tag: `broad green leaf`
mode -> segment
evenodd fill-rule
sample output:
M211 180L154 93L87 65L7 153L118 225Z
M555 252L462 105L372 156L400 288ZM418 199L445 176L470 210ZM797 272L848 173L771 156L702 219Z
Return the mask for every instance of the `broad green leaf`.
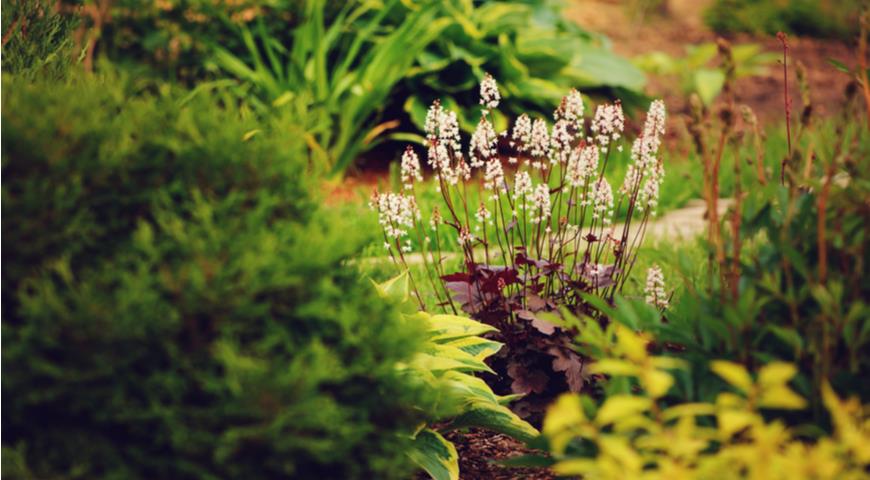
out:
M490 356L498 352L502 348L502 343L476 336L453 339L447 345L457 348L471 355L479 361L483 361Z
M512 412L509 408L498 404L482 403L476 405L468 411L456 418L450 425L454 428L479 427L506 434L523 441L528 441L540 434L535 428Z
M711 361L711 369L718 375L731 385L747 394L752 388L752 380L746 369L740 364L722 360Z
M409 456L435 480L459 480L459 457L454 445L434 430L428 428L419 432L414 439L412 450L409 452Z
M479 335L497 330L496 328L468 318L454 315L442 314L429 316L430 327L429 331L433 334L433 340L438 341L443 341Z
M722 90L725 82L725 74L720 70L700 68L695 72L693 81L695 89L704 104L710 105Z
M500 399L482 379L467 373L463 373L455 370L444 372L442 378L453 390L452 394L461 402L467 405L474 403L484 403L501 404Z

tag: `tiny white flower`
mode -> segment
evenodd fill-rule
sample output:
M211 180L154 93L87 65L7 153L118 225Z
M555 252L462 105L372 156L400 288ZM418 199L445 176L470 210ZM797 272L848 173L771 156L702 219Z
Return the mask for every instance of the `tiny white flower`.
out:
M660 309L664 309L668 307L668 297L665 290L665 283L663 273L658 265L654 265L648 269L645 287L644 291L645 295L645 301L649 304L653 305Z

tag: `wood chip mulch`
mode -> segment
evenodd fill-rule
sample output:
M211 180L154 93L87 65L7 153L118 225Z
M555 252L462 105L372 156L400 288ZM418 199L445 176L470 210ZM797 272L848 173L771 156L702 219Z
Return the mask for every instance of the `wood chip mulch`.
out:
M460 476L462 480L512 480L516 479L535 480L553 480L557 477L548 469L542 468L528 468L506 467L497 464L493 461L531 454L540 454L541 452L530 450L523 443L508 436L481 429L471 429L467 431L453 431L446 434L445 438L455 444L460 460Z

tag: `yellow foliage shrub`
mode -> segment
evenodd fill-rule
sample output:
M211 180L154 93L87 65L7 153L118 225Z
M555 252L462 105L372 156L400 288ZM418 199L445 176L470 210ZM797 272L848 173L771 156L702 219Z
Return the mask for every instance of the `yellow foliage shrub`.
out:
M781 420L765 421L759 409L802 409L806 401L788 386L797 369L788 363L774 362L762 367L754 378L742 365L725 361L712 362L712 370L734 388L734 392L720 393L714 403L686 403L664 408L657 402L675 381L669 370L685 368L678 359L648 355L644 338L625 327L616 325L616 344L609 351L610 358L601 360L592 366L594 373L637 378L638 392L607 397L598 409L584 407L581 397L575 394L564 394L549 408L543 426L555 464L552 469L559 475L580 475L585 479L656 479L669 480L692 479L870 479L870 408L855 399L842 401L826 382L822 387L823 400L831 415L834 431L832 435L812 441L800 439ZM570 448L579 441L583 448Z

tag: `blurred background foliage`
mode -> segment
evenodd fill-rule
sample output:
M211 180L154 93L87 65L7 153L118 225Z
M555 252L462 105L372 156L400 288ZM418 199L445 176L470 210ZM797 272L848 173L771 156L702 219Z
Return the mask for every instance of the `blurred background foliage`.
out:
M780 31L800 35L849 39L855 36L859 30L855 19L860 15L861 9L867 5L863 0L715 0L705 13L705 22L715 31L719 33L745 32L757 34L775 34Z
M504 113L536 112L547 117L566 89L579 87L587 94L603 98L621 98L629 107L643 99L644 74L626 59L612 53L607 38L587 31L562 17L561 4L552 0L511 1L357 0L349 2L318 0L252 2L164 0L151 2L94 0L60 2L61 19L76 18L79 22L73 37L87 71L102 57L146 75L201 88L225 90L227 97L259 117L275 116L300 127L314 157L340 176L361 154L386 140L419 140L426 108L436 97L463 114L460 126L470 133L478 112L475 88L486 71L494 75L502 85ZM505 117L500 117L496 126L505 128Z

